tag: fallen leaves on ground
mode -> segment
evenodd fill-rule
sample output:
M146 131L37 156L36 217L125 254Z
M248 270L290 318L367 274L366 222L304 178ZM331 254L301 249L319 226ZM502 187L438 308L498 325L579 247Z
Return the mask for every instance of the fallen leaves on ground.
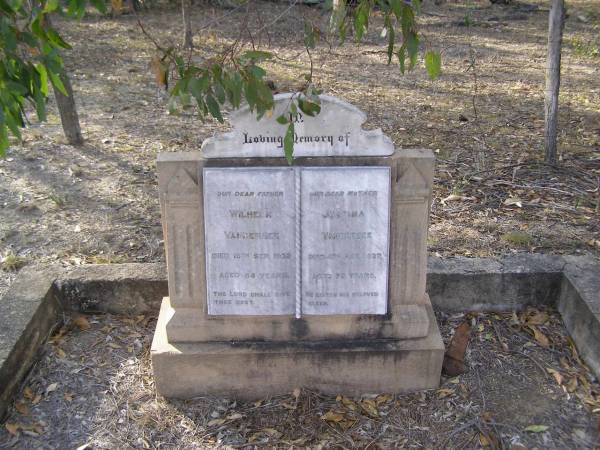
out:
M73 319L73 324L83 331L88 330L91 326L88 320L85 316L81 315L80 315Z

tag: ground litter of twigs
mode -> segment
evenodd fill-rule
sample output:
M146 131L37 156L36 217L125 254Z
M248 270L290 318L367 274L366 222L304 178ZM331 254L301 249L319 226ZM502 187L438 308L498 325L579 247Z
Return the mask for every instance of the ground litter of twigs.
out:
M329 48L321 43L315 54L315 82L327 93L343 98L368 113L368 127L382 127L398 148L425 147L434 150L437 159L428 250L438 255L490 256L516 252L600 254L600 77L598 57L581 50L597 43L600 12L596 1L570 0L564 40L559 132L560 164L556 169L543 164L543 98L548 2L538 0L502 6L478 0L435 6L425 2L420 20L425 43L442 49L443 75L431 83L422 68L403 76L395 66L386 66L385 46L376 17L364 44ZM504 314L475 316L466 375L444 380L440 390L410 395L338 399L303 390L255 403L237 403L224 399L199 399L188 403L155 398L148 352L154 321L104 316L89 317L90 330L74 329L46 346L0 436L0 445L15 448L148 448L267 447L358 448L429 447L580 448L598 445L598 388L576 356L556 313L534 330ZM57 262L64 265L160 261L164 259L154 160L158 151L197 150L203 140L225 127L212 122L201 123L191 112L178 116L166 115L166 99L158 93L148 64L156 51L139 31L134 16L100 17L96 15L79 22L55 21L74 49L65 56L72 77L86 144L78 149L65 144L52 98L47 123L37 124L34 117L21 145L16 143L0 163L0 255L4 260L0 278L0 293L6 291L21 264ZM248 17L250 30L271 26L256 42L282 56L269 66L278 91L292 91L306 71L307 60L301 46L304 16L322 24L328 19L321 9L298 4L292 9L286 3L252 2L249 13L200 3L192 10L197 44L204 43L217 51L237 37ZM180 12L176 5L158 5L138 15L158 41L177 43L180 39ZM440 317L445 339L465 317Z
M466 356L467 372L454 378L443 377L440 389L404 395L377 393L359 398L327 396L300 388L285 395L245 403L223 398L199 398L187 401L165 399L155 394L149 354L149 347L156 322L154 318L105 315L71 317L43 349L41 357L25 382L5 425L0 431L0 447L25 449L98 449L305 448L317 449L340 448L509 448L517 450L540 448L592 448L600 445L600 384L594 382L567 335L557 311L530 309L521 313L437 315L446 344L458 325L466 321L472 330Z
M491 256L513 252L600 253L600 56L588 51L600 46L600 6L593 0L570 0L564 38L559 119L560 163L556 169L543 164L544 78L549 2L538 0L495 6L486 0L451 2L438 6L425 1L419 21L423 45L442 50L443 72L438 80L430 82L421 64L412 72L402 76L396 64L386 65L385 38L380 37L381 17L374 17L364 43L356 46L351 37L342 47L320 42L314 52L314 81L325 93L343 98L367 113L367 128L380 127L391 137L397 148L426 147L436 152L437 162L432 205L429 251L438 255ZM53 99L49 101L48 122L40 125L32 115L21 145L16 143L0 163L0 257L13 256L0 272L0 294L15 276L10 269L23 264L56 262L63 265L158 261L164 259L154 164L157 152L198 150L203 140L228 126L199 120L192 110L180 115L168 115L166 97L158 92L149 63L157 53L153 45L140 31L134 14L101 17L95 13L79 22L57 19L55 24L74 48L65 54L67 70L71 73L86 145L77 148L65 144ZM294 91L308 69L308 59L302 45L303 19L325 28L328 14L320 7L296 3L252 1L242 8L226 9L203 2L194 5L192 12L197 58L213 56L239 37L247 48L252 43L279 56L266 67L279 92ZM148 33L165 47L181 42L179 6L155 1L150 9L137 13Z

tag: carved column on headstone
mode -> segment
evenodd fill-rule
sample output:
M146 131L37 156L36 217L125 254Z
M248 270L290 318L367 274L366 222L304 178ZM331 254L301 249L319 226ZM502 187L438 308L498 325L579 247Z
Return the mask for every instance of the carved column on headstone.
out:
M392 230L391 243L394 260L390 269L396 272L396 277L390 288L391 297L396 300L398 304L418 304L426 302L425 296L427 261L427 235L431 190L433 178L434 160L432 152L423 150L410 150L397 161L395 182L392 183L393 195L392 213L395 217L395 226Z
M204 285L204 264L203 232L200 189L196 181L184 166L180 165L171 176L163 193L163 209L165 229L165 239L169 285L169 295L172 308L203 308L205 294Z

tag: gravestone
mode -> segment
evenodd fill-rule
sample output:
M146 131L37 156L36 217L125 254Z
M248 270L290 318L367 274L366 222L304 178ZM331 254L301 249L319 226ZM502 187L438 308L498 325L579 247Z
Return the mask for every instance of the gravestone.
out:
M444 349L425 287L426 265L426 243L434 159L430 150L396 150L381 130L362 130L365 114L343 100L323 95L318 117L297 116L293 166L281 156L286 126L265 117L258 122L246 106L231 115L232 131L206 140L200 152L158 154L159 191L168 270L169 296L163 300L151 352L157 390L165 396L186 397L213 393L250 398L288 392L301 385L331 393L401 392L438 386ZM293 94L276 95L274 116L284 113Z

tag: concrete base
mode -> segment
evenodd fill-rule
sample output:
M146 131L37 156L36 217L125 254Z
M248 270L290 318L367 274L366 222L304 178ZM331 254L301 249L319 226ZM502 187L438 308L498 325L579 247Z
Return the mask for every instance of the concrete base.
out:
M292 392L295 387L307 387L331 394L358 395L368 393L395 393L435 388L439 385L444 347L432 309L427 307L430 318L429 334L424 338L401 340L297 341L277 342L238 342L168 343L166 335L166 324L171 314L168 297L163 300L151 351L153 369L157 391L166 397L189 398L201 395L221 395L245 399L254 399L266 396Z

